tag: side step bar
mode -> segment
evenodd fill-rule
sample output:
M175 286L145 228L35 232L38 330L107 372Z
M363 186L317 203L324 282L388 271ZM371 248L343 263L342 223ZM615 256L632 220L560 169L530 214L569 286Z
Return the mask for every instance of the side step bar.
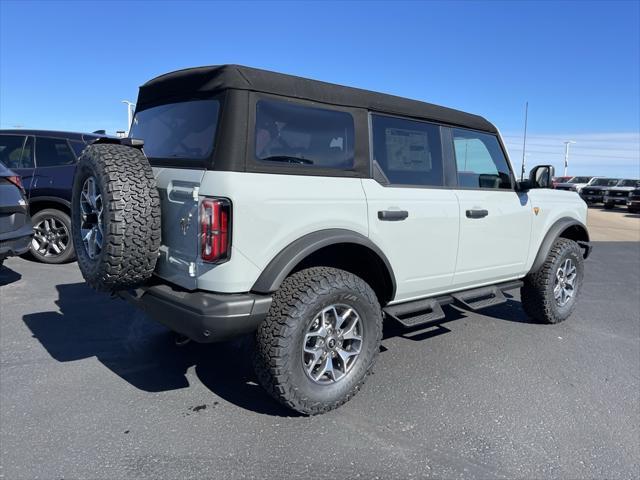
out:
M383 308L384 313L398 322L406 328L412 328L436 323L446 317L442 306L455 303L463 308L474 311L507 302L507 299L502 292L522 287L523 282L519 280L457 292L448 295L427 299L423 299L390 306Z

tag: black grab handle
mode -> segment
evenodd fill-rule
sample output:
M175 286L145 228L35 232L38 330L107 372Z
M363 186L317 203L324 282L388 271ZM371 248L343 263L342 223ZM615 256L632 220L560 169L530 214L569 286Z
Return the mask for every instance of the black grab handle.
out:
M487 216L488 215L488 211L484 209L480 209L482 210L466 210L466 216L469 218L482 218Z
M408 211L400 210L385 210L381 211L378 211L378 216L379 220L386 221L400 221L405 220L408 216Z

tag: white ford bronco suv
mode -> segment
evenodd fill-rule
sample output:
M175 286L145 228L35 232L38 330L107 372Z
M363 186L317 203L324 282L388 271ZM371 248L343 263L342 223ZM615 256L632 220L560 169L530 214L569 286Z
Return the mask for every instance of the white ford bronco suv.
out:
M302 414L319 414L342 405L360 389L379 352L383 321L398 322L410 329L439 323L444 317L442 306L451 303L473 310L505 302L504 290L520 288L523 308L533 320L555 324L566 319L574 309L583 278L583 261L591 250L586 226L587 206L576 193L549 189L553 167L535 167L528 180L517 180L497 128L482 117L418 101L234 65L182 69L156 78L141 86L129 138L104 138L83 150L75 177L72 210L73 238L82 275L92 287L124 297L175 332L199 342L214 342L255 331L255 367L260 384L276 399Z

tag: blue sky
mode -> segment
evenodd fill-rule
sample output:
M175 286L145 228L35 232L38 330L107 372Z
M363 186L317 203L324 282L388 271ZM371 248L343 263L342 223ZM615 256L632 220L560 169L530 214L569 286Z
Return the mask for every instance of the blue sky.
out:
M529 127L527 164L552 163L561 171L565 140L575 140L570 157L570 173L630 176L640 177L640 1L567 2L205 2L93 2L54 1L40 2L0 0L0 127L43 128L88 131L103 128L111 132L126 128L126 111L121 99L135 100L138 86L156 75L180 68L210 64L237 63L410 97L481 114L495 123L502 131L515 167L521 164L524 102L529 100Z

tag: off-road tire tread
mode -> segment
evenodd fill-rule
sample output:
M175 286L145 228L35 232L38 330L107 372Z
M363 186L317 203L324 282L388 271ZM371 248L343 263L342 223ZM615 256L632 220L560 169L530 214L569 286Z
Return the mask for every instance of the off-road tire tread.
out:
M577 254L578 258L582 258L582 253L579 246L575 241L564 238L558 238L553 245L547 258L543 264L538 270L527 275L524 280L524 284L521 288L521 301L524 311L530 318L539 322L552 324L559 323L566 319L570 314L563 318L558 317L557 313L554 308L555 299L549 293L549 283L554 281L556 264L557 259L564 256L569 251L573 251ZM577 286L576 301L581 291L581 285L579 282ZM574 301L570 311L573 311L577 302Z
M309 415L321 414L336 408L350 400L360 389L371 372L380 348L376 348L365 373L346 395L332 403L318 403L304 397L292 384L289 374L283 366L290 355L297 352L292 337L294 326L306 320L300 315L299 305L313 303L319 295L327 294L333 289L348 289L359 294L370 302L375 312L381 312L377 297L369 285L362 279L346 271L328 267L312 267L298 272L285 279L279 289L275 292L271 306L266 318L259 327L256 334L256 353L254 365L259 382L268 393L282 404L298 412ZM375 331L369 333L376 336L376 345L379 345L382 338L382 313L376 323Z
M79 265L85 279L93 288L102 291L114 291L134 288L150 278L154 270L158 258L161 239L161 211L159 194L151 166L142 151L131 147L114 144L89 145L84 151L78 162L78 173L87 168L92 171L100 187L104 209L109 209L111 220L104 225L103 253L98 258L99 265L95 268L83 268L87 262L94 262L88 256L81 239L79 229L79 199L83 181L77 177L74 186L72 217L74 242Z

